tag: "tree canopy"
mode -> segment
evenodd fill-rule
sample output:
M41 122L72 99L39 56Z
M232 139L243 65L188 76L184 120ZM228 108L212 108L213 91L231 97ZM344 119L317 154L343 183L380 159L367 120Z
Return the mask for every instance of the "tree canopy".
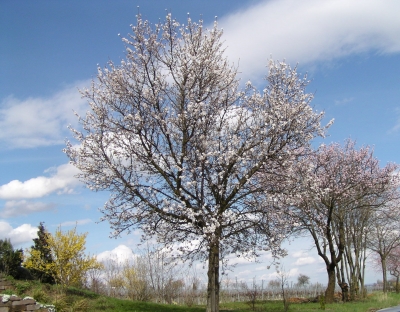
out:
M270 250L277 256L282 253L280 243L293 224L277 208L276 193L272 180L268 187L259 185L259 171L274 173L284 169L307 151L313 138L324 135L325 128L319 124L324 113L316 113L310 105L313 95L305 92L308 81L286 63L269 61L264 89L260 93L249 80L244 87L240 86L236 68L225 58L221 32L216 22L211 30L205 30L202 21L195 23L189 17L185 26L168 15L164 22L153 25L138 16L131 35L122 39L126 46L126 58L118 65L110 61L106 68L98 68L98 74L90 88L81 91L91 107L85 116L78 116L82 129L71 129L79 145L68 142L65 151L72 163L81 170L79 177L90 189L110 191L110 198L102 210L105 220L109 220L115 236L138 227L143 230L144 238L156 237L158 241L175 252L176 257L208 260L208 298L207 311L218 311L219 293L219 267L221 259L228 254L255 256L262 250Z
M15 278L19 278L22 273L21 270L21 264L23 260L23 253L22 249L15 250L10 240L11 239L0 239L0 272L4 273L4 274L13 276Z
M101 264L97 261L95 257L85 254L85 246L87 233L81 234L76 233L76 228L63 233L60 226L53 235L46 233L46 242L47 246L45 250L47 257L43 254L43 250L32 247L24 262L24 267L40 271L47 275L51 275L56 282L64 286L80 286L87 272L92 269L100 268ZM50 257L52 261L48 261Z
M37 254L41 259L44 265L46 264L50 265L54 262L52 256L51 251L48 240L50 235L44 225L44 222L40 222L37 233L37 238L33 238L34 246L31 246L31 251L33 250L37 251ZM42 282L47 283L54 284L55 282L53 275L48 272L40 270L34 267L30 267L30 271L34 277Z
M342 260L347 244L353 249L347 252L359 252L354 242L346 243L346 238L353 239L346 232L349 218L357 222L355 215L361 218L365 211L375 212L399 199L398 187L399 183L398 166L394 164L388 164L381 169L378 159L374 157L372 149L368 147L356 149L354 141L347 140L344 146L336 143L321 146L314 152L309 154L296 164L295 170L291 171L292 181L292 193L289 199L292 203L290 214L296 218L311 236L313 240L318 253L325 263L328 275L328 286L326 292L326 302L332 302L335 288L335 271ZM338 277L338 285L344 283L344 275ZM356 274L362 274L359 270ZM360 230L364 232L364 228Z

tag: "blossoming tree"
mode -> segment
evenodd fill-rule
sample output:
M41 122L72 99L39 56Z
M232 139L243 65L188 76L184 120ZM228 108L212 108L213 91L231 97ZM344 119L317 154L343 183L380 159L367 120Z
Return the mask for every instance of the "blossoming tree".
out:
M400 246L398 246L392 250L388 257L387 262L387 267L390 274L396 278L396 283L395 290L396 288L396 293L400 293Z
M375 255L375 262L380 263L383 279L383 291L387 293L388 289L387 271L390 270L393 263L391 259L396 250L400 249L400 218L399 203L395 201L395 204L386 205L382 211L377 212L373 221L370 232L367 238L367 246Z
M398 166L394 164L389 164L383 168L380 167L379 162L373 155L373 151L368 147L363 147L357 151L355 147L355 142L348 140L343 148L340 144L323 145L316 151L303 159L292 173L297 189L292 197L293 207L290 213L297 218L304 228L311 235L318 253L325 263L328 275L328 285L326 291L326 302L332 302L335 288L336 271L339 285L343 285L345 277L337 271L339 263L342 259L348 244L353 248L357 248L351 243L347 244L346 238L351 239L346 233L347 222L355 212L360 215L367 209L376 211L398 198L398 177L396 173Z
M98 262L96 258L85 253L85 246L87 233L78 234L75 228L63 233L60 226L52 236L50 233L45 232L46 245L46 249L52 261L45 257L43 250L37 249L32 246L27 255L23 264L28 269L33 269L52 276L56 282L63 286L81 286L86 275L90 270L102 268L102 264Z
M291 223L275 212L273 195L258 183L257 173L262 169L271 171L286 166L285 159L299 157L309 146L310 139L324 134L325 128L319 125L323 114L314 112L310 105L312 95L305 93L307 78L300 78L294 69L284 63L270 62L266 88L260 93L249 83L240 91L236 68L229 63L225 56L221 41L222 32L215 23L211 30L205 30L201 21L197 24L188 18L186 25L181 25L168 14L165 21L153 26L138 15L136 25L132 26L133 34L123 40L126 46L126 58L118 66L111 61L105 69L98 69L97 80L92 82L91 88L81 92L88 100L90 108L85 117L79 117L82 129L71 129L80 146L68 142L65 151L73 164L81 170L80 177L91 190L110 190L110 198L102 210L105 219L110 222L114 235L137 228L142 230L145 238L154 237L182 259L200 259L208 261L208 284L207 311L218 311L220 262L226 254L255 255L261 250L271 250L276 256L281 252L280 243Z

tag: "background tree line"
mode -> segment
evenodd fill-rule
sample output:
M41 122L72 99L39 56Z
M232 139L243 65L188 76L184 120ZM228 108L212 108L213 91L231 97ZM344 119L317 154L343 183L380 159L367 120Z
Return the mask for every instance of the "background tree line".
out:
M97 293L122 298L141 301L153 301L163 303L173 303L178 301L190 305L197 303L202 303L206 296L204 284L194 270L181 264L177 265L166 250L151 247L147 244L145 249L134 255L131 260L125 261L115 258L110 258L100 263L93 258L84 254L84 248L86 234L77 234L75 229L65 232L57 229L56 234L60 239L49 239L51 236L41 222L38 228L38 237L34 239L34 245L25 252L25 259L21 249L14 250L9 240L1 240L0 271L17 279L37 279L44 283L59 284L66 287L75 286L90 289ZM301 274L297 277L297 283L289 285L289 277L285 271L280 268L280 277L269 281L263 286L254 279L252 283L238 282L232 282L227 275L222 281L221 300L225 301L236 300L247 300L254 303L263 298L282 298L282 296L315 296L323 289L323 285L311 285L307 275ZM395 247L386 257L386 270L395 277L397 291L399 290L398 283L400 262L398 254L399 247ZM379 253L374 253L375 264L381 267L381 258ZM358 285L362 285L365 295L366 291L361 278ZM349 264L347 258L343 258L345 265ZM361 291L352 295L357 296L362 295ZM388 280L384 291L388 291ZM86 261L86 265L76 265ZM80 252L71 252L71 250L80 250ZM58 270L62 265L64 270ZM346 275L350 272L345 269Z

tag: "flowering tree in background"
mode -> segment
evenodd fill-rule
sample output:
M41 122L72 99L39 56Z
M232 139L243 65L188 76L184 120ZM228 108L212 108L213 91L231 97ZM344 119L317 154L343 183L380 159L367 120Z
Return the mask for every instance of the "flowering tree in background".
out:
M370 230L371 221L374 216L375 207L363 207L363 209L352 209L346 212L346 218L344 218L344 237L345 235L344 259L337 268L338 280L343 281L346 275L350 291L350 300L354 300L359 295L366 296L366 291L364 286L366 262L368 254L366 241Z
M400 293L400 286L399 282L400 276L400 246L398 246L392 250L388 257L387 262L387 267L390 274L396 278L396 293Z
M348 140L343 148L338 144L332 144L328 146L323 145L314 153L309 155L299 162L297 168L292 174L298 188L292 199L294 208L290 211L311 235L319 255L325 262L328 275L328 285L326 291L326 302L333 302L335 284L335 271L344 254L346 246L346 221L352 213L360 213L367 209L378 209L398 196L397 191L397 165L390 164L383 168L379 167L379 162L374 156L370 148L364 147L359 150L355 149L355 143ZM345 284L344 275L337 271L339 285Z
M367 247L377 255L375 263L376 262L380 264L383 276L383 291L387 293L387 283L388 285L387 276L387 271L390 270L388 263L391 253L400 248L400 234L399 230L400 226L400 213L398 203L396 204L386 206L383 210L377 213L373 221L370 232L367 238Z
M159 243L175 251L174 256L184 259L208 260L208 278L207 311L219 311L219 267L224 255L232 253L254 257L262 250L271 250L276 257L281 253L280 244L292 222L275 211L274 189L271 183L268 188L258 184L257 174L262 170L271 172L284 169L293 162L286 162L302 155L313 138L325 134L320 124L323 114L314 112L309 105L313 95L305 93L307 78L300 78L294 69L284 63L269 62L269 72L265 89L260 93L248 82L244 90L240 92L236 68L231 65L224 56L221 40L222 32L216 25L209 32L203 28L202 21L194 23L189 18L186 25L181 25L169 15L164 22L152 26L138 15L136 25L132 27L133 34L123 40L126 45L126 57L119 66L110 61L108 68L98 70L97 81L93 81L91 88L81 92L89 101L90 110L85 117L79 117L83 130L71 129L80 144L78 148L68 141L65 151L73 164L81 170L79 177L92 190L109 190L111 197L102 210L105 220L109 220L115 236L138 227L143 230L144 238L156 237Z
M46 233L46 254L49 250L48 258L44 257L41 250L33 247L29 250L23 265L28 269L34 269L43 272L52 276L56 282L64 286L81 286L88 270L101 268L103 266L93 257L84 253L87 233L81 234L76 233L76 228L63 233L59 227L53 235ZM48 261L49 257L53 261Z

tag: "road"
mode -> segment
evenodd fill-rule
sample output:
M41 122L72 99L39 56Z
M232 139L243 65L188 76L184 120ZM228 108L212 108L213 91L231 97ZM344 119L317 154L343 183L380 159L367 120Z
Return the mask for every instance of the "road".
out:
M393 307L382 309L375 312L400 312L400 306L395 306L397 307Z

